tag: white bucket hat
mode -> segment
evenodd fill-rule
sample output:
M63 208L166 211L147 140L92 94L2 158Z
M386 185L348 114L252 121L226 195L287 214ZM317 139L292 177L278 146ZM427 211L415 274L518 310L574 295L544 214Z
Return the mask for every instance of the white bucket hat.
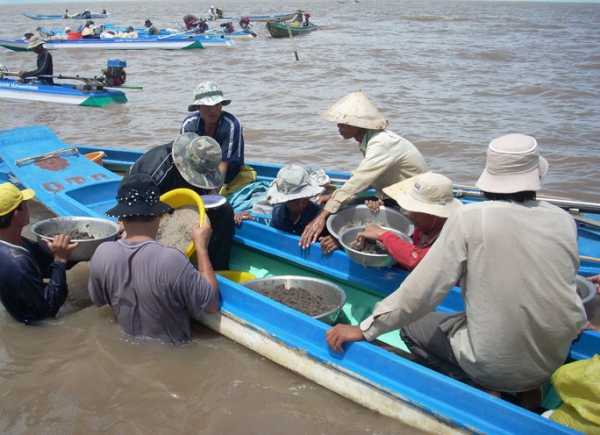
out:
M455 210L463 206L461 202L453 197L453 188L452 181L443 175L434 173L428 172L403 181L383 189L384 193L395 199L402 208L411 212L425 213L443 218L447 218ZM407 193L407 187L412 181L412 186Z
M28 43L28 49L32 49L40 45L44 44L44 42L40 37L36 36L33 36L29 38Z
M295 165L289 165L279 170L277 177L271 184L267 192L266 199L272 205L297 199L310 198L323 192L325 188L319 185L302 167Z
M197 87L194 94L194 99L193 104L188 106L188 111L192 112L198 110L198 106L214 106L220 103L227 105L231 103L231 100L225 99L219 85L213 81L210 81L199 84Z
M493 193L513 193L525 191L539 191L541 187L541 180L548 170L548 162L540 156L536 141L533 137L521 134L509 134L493 140L488 146L486 166L475 186L483 191Z
M388 119L381 114L375 106L366 96L362 91L358 90L348 95L326 109L321 115L325 120L341 124L346 124L362 128L376 130L384 130L389 124Z

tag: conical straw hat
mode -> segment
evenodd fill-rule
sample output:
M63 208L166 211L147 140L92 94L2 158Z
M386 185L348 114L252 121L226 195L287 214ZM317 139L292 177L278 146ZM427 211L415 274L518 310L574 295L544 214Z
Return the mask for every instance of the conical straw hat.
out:
M388 119L384 117L362 91L358 90L348 95L326 109L321 116L326 120L337 123L346 124L367 129L380 130L385 129L388 125Z

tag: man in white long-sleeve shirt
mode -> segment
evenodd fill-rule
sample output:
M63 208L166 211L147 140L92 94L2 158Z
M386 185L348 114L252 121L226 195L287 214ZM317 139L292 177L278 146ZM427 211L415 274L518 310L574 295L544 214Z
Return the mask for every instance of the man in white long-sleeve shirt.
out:
M492 141L488 147L486 168L476 184L485 194L488 201L470 204L455 211L447 221L438 240L424 259L396 291L377 305L372 315L358 326L338 325L327 332L327 343L333 349L341 352L344 341L371 340L385 332L402 328L401 335L417 361L439 372L499 396L501 392L517 392L522 406L532 409L537 408L541 395L540 387L565 360L577 331L586 321L585 311L576 291L576 275L579 265L576 224L570 215L556 206L535 199L548 164L539 154L535 139L526 135L510 134ZM431 312L444 298L459 279L466 312L456 313Z

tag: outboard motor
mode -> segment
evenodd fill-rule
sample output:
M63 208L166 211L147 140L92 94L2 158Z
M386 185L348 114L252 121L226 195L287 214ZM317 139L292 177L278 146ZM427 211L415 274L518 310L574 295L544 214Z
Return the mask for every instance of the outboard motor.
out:
M107 64L107 68L102 70L104 75L103 80L107 86L120 86L124 84L126 80L126 73L124 69L126 66L126 61L122 60L115 59L113 60L108 60Z

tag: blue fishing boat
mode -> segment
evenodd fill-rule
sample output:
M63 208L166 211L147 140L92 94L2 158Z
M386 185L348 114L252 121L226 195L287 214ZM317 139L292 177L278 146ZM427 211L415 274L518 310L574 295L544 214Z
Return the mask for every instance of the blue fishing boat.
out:
M382 335L378 343L355 342L351 344L343 355L330 351L325 342L328 325L267 298L245 287L234 278L218 277L223 302L220 313L202 319L207 326L275 362L323 386L368 408L429 433L463 433L509 434L518 433L573 434L577 432L542 417L423 367L399 355L404 348L396 332ZM118 174L134 162L143 152L65 144L47 127L37 126L0 131L0 178L35 190L37 199L58 215L100 216L114 204L118 184L121 178ZM399 268L378 269L366 268L352 261L342 250L325 256L319 249L300 250L297 236L278 231L263 222L245 221L235 232L230 263L236 271L258 277L290 275L323 279L338 285L345 291L347 299L342 311L342 322L356 324L371 313L375 303L395 290L409 273ZM587 275L600 272L599 247L600 234L598 205L565 200L563 206L568 209L578 209L589 222L586 227L578 220L581 242L590 239L586 247L593 256L582 262L580 273ZM575 360L589 358L600 351L600 333L586 330L573 345L570 356ZM445 312L463 310L460 289L455 288L437 309ZM281 166L250 163L257 170L260 180L273 180ZM476 191L459 187L464 201L480 201ZM84 155L92 151L101 151L104 155L101 166ZM329 172L330 179L342 181L348 179L347 173ZM552 399L549 388L546 400Z
M162 36L134 38L74 39L50 39L44 40L44 45L47 50L68 49L97 50L139 50L154 49L179 50L202 49L208 47L231 47L235 45L233 39L216 36L209 36L197 35L190 37L169 37L169 35ZM21 39L13 40L0 39L0 46L8 49L12 51L27 51L27 42Z
M38 83L22 82L8 78L0 78L0 98L14 100L25 100L69 104L83 106L102 107L113 104L124 103L128 101L125 93L121 91L103 88L101 89L87 85L63 84L48 85Z
M38 20L47 20L70 19L100 19L107 18L109 14L101 13L96 13L86 14L82 13L65 16L64 14L34 14L24 13L22 14L28 18Z

